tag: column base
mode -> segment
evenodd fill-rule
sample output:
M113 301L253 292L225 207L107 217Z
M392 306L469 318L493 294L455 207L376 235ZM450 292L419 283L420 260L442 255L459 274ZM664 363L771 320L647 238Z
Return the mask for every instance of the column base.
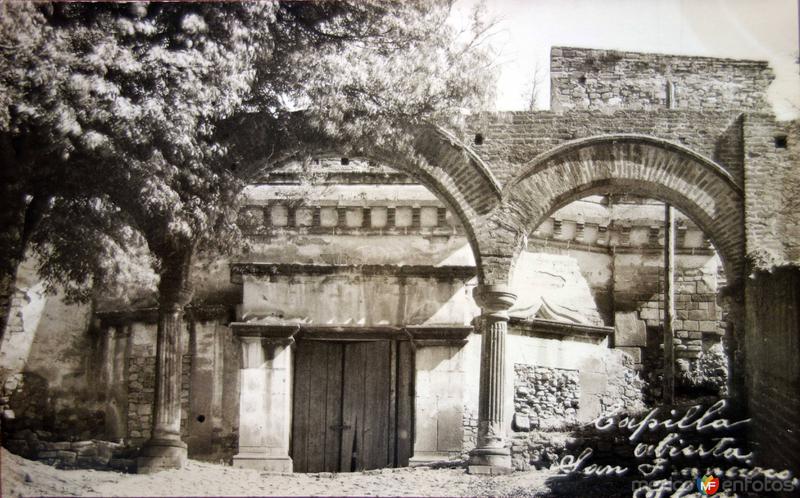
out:
M287 456L269 456L262 453L239 453L233 457L233 467L253 469L268 472L283 473L293 473L293 462L291 458Z
M468 473L478 475L501 475L513 473L510 451L508 448L476 448L470 453L470 457L468 465Z
M145 443L140 452L140 456L137 459L137 473L142 474L148 474L158 472L163 470L178 469L182 468L186 462L187 458L187 445L183 442L179 440L169 439L151 439Z

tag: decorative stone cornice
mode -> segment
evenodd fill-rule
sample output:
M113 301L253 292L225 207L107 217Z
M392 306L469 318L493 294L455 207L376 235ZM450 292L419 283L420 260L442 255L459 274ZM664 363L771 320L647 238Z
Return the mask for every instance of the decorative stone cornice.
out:
M117 310L99 311L95 313L96 317L100 320L101 327L122 326L136 322L149 323L156 323L158 319L159 308L154 307L149 307L126 310ZM230 320L234 313L233 307L226 305L189 305L183 308L185 319L192 321L203 321L220 320L227 323Z
M555 337L585 337L599 340L614 334L614 327L612 327L560 322L552 320L548 320L539 318L527 319L512 317L509 322L513 329L527 335L535 336L539 335Z
M334 340L410 340L415 343L432 344L463 344L473 330L472 326L452 325L386 326L345 326L301 324L270 324L235 322L230 325L235 335L242 339L260 338L266 341L292 341L296 339Z
M304 264L262 263L236 263L231 265L231 282L240 283L242 275L265 276L318 275L351 274L355 273L365 276L386 276L455 279L470 279L476 276L478 270L473 266L453 266L369 264L363 265L326 265Z

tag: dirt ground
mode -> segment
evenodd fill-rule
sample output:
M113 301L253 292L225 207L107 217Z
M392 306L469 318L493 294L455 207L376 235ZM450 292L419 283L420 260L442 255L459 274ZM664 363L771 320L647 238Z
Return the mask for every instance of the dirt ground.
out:
M297 474L277 475L190 460L184 469L163 472L152 475L137 475L88 470L61 470L11 454L4 447L0 456L0 497L39 496L303 496L318 495L393 496L544 496L550 491L545 481L554 475L554 471L518 472L508 476L482 477L467 474L460 468L431 469L426 467L382 470L348 474Z

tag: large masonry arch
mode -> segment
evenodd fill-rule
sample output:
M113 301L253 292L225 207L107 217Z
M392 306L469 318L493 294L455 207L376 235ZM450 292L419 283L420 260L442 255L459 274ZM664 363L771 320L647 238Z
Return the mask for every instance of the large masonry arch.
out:
M396 424L397 450L383 448L383 441L393 441L393 433L374 416L369 423L355 415L365 429L356 437L355 424L330 424L308 415L312 397L319 394L310 387L328 386L325 382L311 382L313 374L340 384L356 386L363 377L362 361L370 357L371 379L385 387L400 378L408 378L431 365L448 361L450 377L459 378L462 346L474 327L471 314L464 320L447 314L414 328L405 310L424 309L407 299L417 280L438 269L432 264L422 276L413 274L415 267L405 261L399 265L331 264L324 269L355 273L360 288L368 291L354 302L369 303L369 314L336 301L340 288L326 301L335 303L336 312L322 317L311 310L287 311L292 305L281 303L279 317L304 316L311 327L290 322L277 324L271 308L281 297L264 294L279 288L276 274L278 265L243 270L242 318L228 325L242 343L242 387L239 406L239 453L233 457L236 466L291 470L344 469L353 469L348 445L367 430L378 435L378 442L357 444L368 467L406 461L411 447L415 459L433 458L452 449L452 441L462 442L463 434L449 441L441 434L430 437L422 423L412 429L422 442L417 446L407 446L410 429ZM466 145L442 127L422 126L413 130L411 148L401 151L366 146L347 154L339 144L318 144L301 152L337 161L339 155L396 169L419 182L455 213L470 244L477 266L446 264L439 273L436 289L444 289L447 307L454 296L474 306L471 278L483 268L474 227L501 202L501 190L488 165ZM351 420L355 412L352 407L367 399L374 400L373 413L383 413L383 407L396 403L398 413L411 409L405 402L413 395L421 408L435 398L437 404L418 420L453 420L463 421L463 402L457 391L429 389L410 390L410 383L393 386L390 392L367 392L367 384L356 394L325 392L326 399L331 398L331 416ZM330 281L348 277L342 272L335 278L317 278L319 269L294 269L291 278L311 278L309 289L328 289ZM320 463L319 452L308 447L308 432L322 432L330 442L331 456ZM252 170L252 179L300 159L299 152L282 156ZM387 308L377 296L398 296L403 314L381 315ZM438 395L459 400L447 402L460 407L439 414ZM426 291L423 298L426 309L442 307L436 296ZM444 288L459 277L463 280L455 292ZM260 270L271 273L269 285L260 280ZM279 421L264 429L261 421L266 417ZM265 452L263 441L265 433L270 438ZM402 341L413 340L413 351ZM341 426L341 433L330 435L330 431ZM264 385L265 370L272 384ZM287 374L306 383L287 380ZM388 416L390 425L399 419ZM331 243L325 251L336 249Z
M509 278L516 258L524 247L526 238L546 217L559 208L578 198L597 193L634 193L668 202L684 212L706 233L720 254L730 282L740 281L744 267L743 193L730 174L717 163L673 142L644 135L618 134L591 137L570 142L555 148L533 159L504 189L502 202L486 221L481 232L482 237L488 237L483 247L495 247L498 255L510 249L506 258L494 257L495 268L490 270L499 283Z

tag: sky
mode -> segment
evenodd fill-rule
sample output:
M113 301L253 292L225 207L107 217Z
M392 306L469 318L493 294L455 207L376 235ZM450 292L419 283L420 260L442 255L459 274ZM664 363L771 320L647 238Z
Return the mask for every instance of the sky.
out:
M489 15L498 18L499 22L490 40L497 57L500 73L497 91L497 110L520 110L526 108L527 102L524 96L538 66L543 87L538 96L536 108L545 109L549 108L549 52L551 46L567 46L676 54L763 60L768 60L776 76L767 94L779 119L794 119L800 117L800 67L797 63L798 53L799 0L485 0ZM456 18L464 19L479 0L458 0L454 12Z

